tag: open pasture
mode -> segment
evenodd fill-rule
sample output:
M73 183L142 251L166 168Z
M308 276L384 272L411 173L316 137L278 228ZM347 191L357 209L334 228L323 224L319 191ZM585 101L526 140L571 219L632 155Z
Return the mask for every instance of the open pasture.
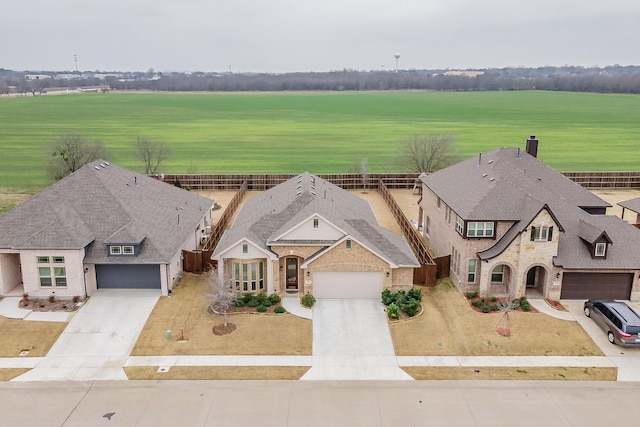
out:
M139 136L168 143L172 157L161 167L164 173L295 173L307 170L316 173L343 173L366 157L370 172L400 172L391 164L400 143L412 139L415 134L451 133L463 158L502 146L524 146L527 136L534 134L540 139L539 158L559 171L636 170L640 167L640 145L637 134L640 121L640 96L630 95L526 91L516 92L417 92L238 93L107 93L31 96L0 99L0 187L20 191L35 191L50 183L46 174L47 144L61 134L72 133L104 142L109 152L109 160L130 168L142 170L142 163L135 158L135 140Z

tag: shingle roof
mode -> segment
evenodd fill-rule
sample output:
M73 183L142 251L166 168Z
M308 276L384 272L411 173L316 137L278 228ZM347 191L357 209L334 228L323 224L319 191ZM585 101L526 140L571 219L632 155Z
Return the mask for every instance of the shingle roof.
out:
M366 201L324 180L306 172L246 201L238 214L232 228L225 233L214 253L214 257L223 252L240 240L246 238L257 246L269 251L269 243L279 243L278 238L313 215L319 215L349 236L384 257L390 262L402 266L419 266L417 259L402 236L398 235L379 226L372 210ZM318 244L328 245L325 239ZM308 244L311 242L306 240L300 244ZM272 249L277 252L277 246Z
M85 166L49 187L0 217L0 248L23 249L86 249L85 263L167 263L180 250L188 236L192 235L205 214L213 207L214 201L127 169L99 160ZM111 259L107 255L105 243L135 243L142 242L140 255L132 258L120 257Z
M568 268L601 268L640 268L640 258L631 251L622 251L621 247L640 248L640 232L617 217L602 215L591 215L582 208L606 209L611 205L525 152L513 147L504 147L470 159L423 177L422 181L463 219L474 221L512 221L514 226L492 247L482 252L481 257L490 258L499 255L518 234L526 228L541 208L546 206L562 229L557 257L555 263ZM612 243L606 260L593 260L579 235L581 231L585 234L585 226L580 227L580 220L594 228L606 232Z
M624 201L617 203L620 206L633 211L637 213L640 213L640 197Z

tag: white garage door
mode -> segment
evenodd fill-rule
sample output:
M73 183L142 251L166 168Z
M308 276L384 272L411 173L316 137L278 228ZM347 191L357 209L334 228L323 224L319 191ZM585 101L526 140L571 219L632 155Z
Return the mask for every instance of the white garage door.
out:
M383 280L383 273L379 272L314 272L313 294L317 298L333 299L344 298L356 298L365 299L372 298L379 299L381 296Z

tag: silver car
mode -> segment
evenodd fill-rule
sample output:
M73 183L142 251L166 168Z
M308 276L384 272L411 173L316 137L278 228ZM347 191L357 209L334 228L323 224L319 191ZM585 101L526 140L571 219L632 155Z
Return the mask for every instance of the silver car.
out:
M607 334L609 342L623 346L632 347L640 347L640 316L630 307L626 303L614 300L594 299L590 299L584 303L584 313L587 317L591 317Z

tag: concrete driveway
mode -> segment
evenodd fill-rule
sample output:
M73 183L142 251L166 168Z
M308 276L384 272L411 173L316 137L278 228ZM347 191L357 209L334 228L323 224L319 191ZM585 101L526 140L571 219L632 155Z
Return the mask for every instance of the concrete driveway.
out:
M618 381L640 381L640 348L627 348L609 343L606 333L591 319L585 316L583 312L583 308L584 300L562 300L561 302L573 316L575 319L588 334L605 355L618 367ZM640 303L626 302L636 311L640 313Z
M301 379L306 380L411 380L412 378L402 370L398 366L383 306L379 299L318 299L313 308L313 348L312 352L313 366Z
M13 381L105 380L127 380L123 368L138 336L160 295L158 290L98 290L75 315L46 356L30 371L14 379Z

